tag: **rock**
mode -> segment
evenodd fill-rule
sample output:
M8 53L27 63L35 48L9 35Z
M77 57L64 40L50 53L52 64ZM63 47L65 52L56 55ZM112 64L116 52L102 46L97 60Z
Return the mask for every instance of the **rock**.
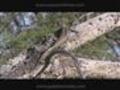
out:
M0 16L4 16L5 14L6 13L0 12Z
M15 20L11 21L10 27L13 34L15 34L15 35L30 28L34 26L36 23L37 19L35 13L31 12L26 12L24 13L18 13L14 19Z
M9 65L2 65L0 68L0 73L1 75L7 73L12 67Z
M5 40L5 38L4 33L0 33L0 48L6 48L7 44Z

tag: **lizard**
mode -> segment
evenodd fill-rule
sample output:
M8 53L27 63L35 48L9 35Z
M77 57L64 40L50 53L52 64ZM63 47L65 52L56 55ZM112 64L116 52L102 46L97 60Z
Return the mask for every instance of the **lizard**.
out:
M62 29L62 33L60 37L59 36L59 40L55 43L55 45L50 48L45 52L43 53L39 60L40 61L42 62L40 63L44 63L44 65L41 70L41 65L40 65L31 72L29 73L31 74L27 74L28 76L27 77L34 79L36 77L40 74L46 69L50 62L50 57L55 54L58 53L69 55L73 58L71 59L74 59L75 67L76 65L77 69L79 69L78 64L76 63L78 63L76 57L67 51L63 50L57 50L60 46L61 45L66 41L67 41L68 37L67 33L68 35L68 28L67 28L63 26ZM80 70L78 71L80 75L81 77L81 71Z
M50 48L45 52L43 53L39 60L41 64L42 62L44 64L45 63L46 64L42 67L44 68L46 67L48 63L48 61L46 59L49 55L51 53L58 48L59 48L59 46L63 44L67 39L67 29L66 31L65 27L64 27L63 26L61 30L62 30L61 37L60 35L59 39L55 44L55 45ZM34 69L36 70L32 72L30 77L34 77L33 78L37 76L40 71L41 73L41 68L36 69L38 70ZM63 30L63 27L64 28L65 29ZM46 62L44 62L44 61L45 61ZM43 71L43 70L42 69L42 71ZM33 74L34 74L34 75L33 76ZM44 67L44 66L45 66L45 67Z
M68 30L69 29L67 29L64 27L63 26L62 33L62 34L59 39L55 44L54 46L50 48L42 55L40 59L41 63L44 63L45 60L45 63L43 67L41 68L43 69L39 68L36 70L35 68L35 72L34 70L32 74L31 72L31 76L29 77L34 78L36 77L44 71L49 64L50 62L50 57L55 54L58 53L65 54L71 56L74 61L74 63L77 68L78 69L79 69L78 65L79 64L75 62L78 60L74 57L75 56L70 53L64 50L57 50L60 46L61 45L67 40L68 36L67 34ZM78 70L80 76L81 76L81 72Z

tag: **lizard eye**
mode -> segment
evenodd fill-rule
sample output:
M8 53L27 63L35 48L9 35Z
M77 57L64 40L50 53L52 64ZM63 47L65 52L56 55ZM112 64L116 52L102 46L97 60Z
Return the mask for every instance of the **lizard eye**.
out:
M26 57L26 59L29 59L30 58L28 54Z

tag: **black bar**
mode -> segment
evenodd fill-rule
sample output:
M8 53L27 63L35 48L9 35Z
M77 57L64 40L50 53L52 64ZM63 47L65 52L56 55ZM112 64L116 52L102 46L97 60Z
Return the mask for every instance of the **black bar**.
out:
M2 90L7 88L8 89L24 89L22 88L27 89L51 89L55 88L53 89L65 88L74 89L72 88L77 89L81 89L83 90L90 89L94 90L92 89L109 89L114 88L114 90L118 89L119 87L120 89L120 81L118 80L111 80L113 79L109 80L87 80L73 79L55 80L44 80L40 79L42 80L1 80L0 83L0 89Z
M76 4L86 1L84 0L35 0L36 3L38 3L38 2L42 4L65 4L65 3L69 4L73 3L71 4Z
M120 11L120 0L11 0L13 1L9 0L0 0L0 11Z

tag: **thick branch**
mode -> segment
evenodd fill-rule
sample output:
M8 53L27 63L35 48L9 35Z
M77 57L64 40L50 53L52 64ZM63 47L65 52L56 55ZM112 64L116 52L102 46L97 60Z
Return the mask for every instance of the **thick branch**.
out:
M67 66L66 64L64 68L67 68L65 69L66 71L64 72L68 73L70 73L66 75L62 75L61 79L65 77L71 78L70 77L86 79L94 78L95 79L120 79L120 62L115 62L108 60L104 61L98 60L93 60L85 58L78 58L79 68L81 71L81 73L82 77L81 77L74 75L78 72L74 70L73 70L71 66L70 68L69 64L71 64L71 62L70 58L60 57L62 58L54 59L54 70L53 72L58 74L59 73L61 73L62 72L60 66L59 68L59 64L58 63L56 64L55 62L59 62L60 64L60 60L67 60L62 62L64 63L62 64L65 64L67 62ZM19 77L19 79L22 78L20 79L27 78L31 78L28 76L32 74L30 73L27 74L21 77ZM40 77L43 78L47 78L50 76L48 75L44 76L46 77ZM57 79L58 78L59 78L60 75L58 75ZM32 72L33 74L36 72Z
M94 60L82 58L80 58L77 60L83 62L81 63L81 67L79 68L81 68L81 72L84 78L95 78L100 79L98 78L108 79L106 78L110 79L114 79L112 78L117 79L119 79L120 77L120 62L115 62L108 60L104 61L98 60Z
M114 28L118 27L119 26L120 26L119 20L120 22L120 16L119 18L120 13L107 13L100 15L83 23L77 25L73 27L71 27L73 31L77 32L78 33L70 32L70 33L69 37L64 46L67 50L72 50L84 44L89 41L91 41L102 35L111 31L115 29Z

